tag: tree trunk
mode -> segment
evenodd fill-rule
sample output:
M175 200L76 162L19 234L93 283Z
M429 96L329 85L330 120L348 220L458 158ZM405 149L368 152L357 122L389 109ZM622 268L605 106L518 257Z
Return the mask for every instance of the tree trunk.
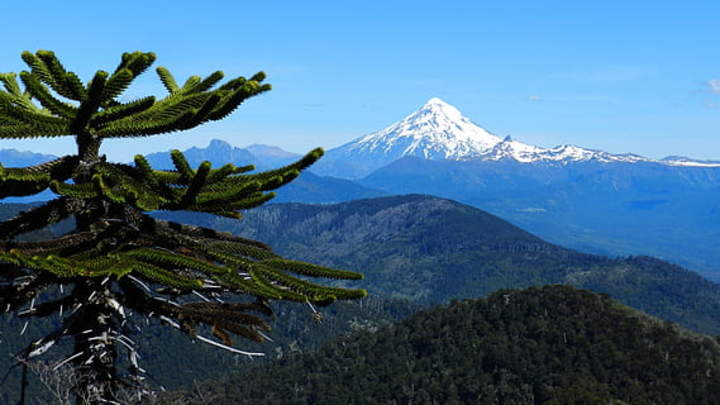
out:
M85 332L75 336L74 353L83 353L73 361L80 375L78 384L75 388L76 399L78 404L89 405L113 403L114 398L118 388L118 379L115 365L117 356L116 338L121 333L118 314L111 304L115 301L114 294L109 288L109 284L96 279L86 279L79 282L75 292L80 297L88 297L78 310L80 315L76 328L78 332Z
M111 281L95 278L77 280L75 296L86 298L79 309L81 315L77 324L74 328L79 333L75 335L74 354L83 353L73 360L79 374L79 381L75 389L76 402L83 405L110 404L114 403L119 386L119 381L116 368L117 350L116 338L122 334L121 316L116 306L118 301L110 287ZM103 159L99 154L101 140L85 132L76 138L80 165L73 178L76 184L92 182L92 167ZM84 201L85 209L83 213L75 215L76 231L87 231L95 221L106 216L109 209L108 203L99 199Z

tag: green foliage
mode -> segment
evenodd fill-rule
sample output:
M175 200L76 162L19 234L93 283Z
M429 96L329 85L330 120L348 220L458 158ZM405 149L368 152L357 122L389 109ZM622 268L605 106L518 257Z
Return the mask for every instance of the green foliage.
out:
M249 80L239 77L216 89L211 90L223 77L222 72L216 71L203 80L196 76L190 77L180 89L169 71L161 66L156 71L171 95L157 101L153 98L147 98L130 103L120 103L117 99L136 77L143 73L155 60L155 54L138 52L123 54L121 63L112 74L99 70L87 85L83 85L74 73L66 71L54 54L48 51L39 51L34 54L26 51L21 55L31 70L22 72L20 76L26 88L26 94L20 90L15 74L7 73L0 77L6 91L0 91L0 138L22 138L33 137L89 135L97 138L128 137L146 136L189 129L209 121L223 119L238 107L244 100L271 89L269 85L260 83L264 80L264 74L256 74ZM50 90L79 104L66 103L51 95ZM32 103L30 99L37 99L43 110Z

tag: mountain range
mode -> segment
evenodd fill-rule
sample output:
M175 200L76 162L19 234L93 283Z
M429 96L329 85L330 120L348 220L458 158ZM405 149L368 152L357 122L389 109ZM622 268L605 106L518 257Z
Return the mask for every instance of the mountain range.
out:
M329 150L325 158L312 168L316 173L342 178L361 179L374 171L403 157L415 157L427 160L473 161L507 161L526 164L565 165L582 162L617 163L634 163L643 162L669 166L700 167L720 167L719 162L705 162L677 156L655 160L632 154L614 154L572 145L562 145L550 148L529 145L515 140L508 136L501 138L466 118L458 109L438 98L432 98L419 109L401 120L383 129L360 137L339 147Z
M683 265L715 280L720 280L720 191L720 163L673 156L656 160L633 154L616 154L570 145L546 148L524 144L508 137L501 138L475 124L447 102L434 98L410 115L384 129L358 138L329 152L311 170L319 174L351 179L366 187L394 194L423 193L449 198L484 209L552 242L584 251L613 256L633 254L651 255Z
M194 147L183 151L191 167L197 167L204 161L210 161L216 168L230 162L238 166L254 165L258 171L276 168L298 160L302 155L285 151L275 146L254 144L241 149L221 140L214 139L204 148ZM284 187L273 202L285 202L300 201L314 203L335 203L360 198L368 198L389 195L384 191L370 188L349 180L338 178L318 175L305 170L298 178ZM13 149L0 149L0 164L6 167L24 167L46 162L57 158L57 156L26 151L20 152ZM153 168L164 170L173 170L174 168L169 152L156 152L145 156ZM51 191L46 190L39 194L26 197L12 197L4 199L3 203L27 203L52 199L54 195Z
M245 212L242 221L188 212L157 212L160 218L213 228L269 243L281 256L361 272L366 278L342 285L365 288L373 295L411 300L423 304L442 302L456 298L478 298L503 288L515 288L560 283L609 294L627 305L703 333L720 334L720 286L678 266L650 257L611 258L581 253L549 243L493 215L476 208L445 199L421 195L407 195L358 200L336 204L313 205L294 203L264 205Z
M204 161L209 161L216 165L231 163L239 166L254 165L257 171L280 167L295 161L303 156L289 152L273 146L254 144L244 148L235 147L222 140L213 139L206 148L193 147L182 152L192 167L196 167ZM167 170L173 170L174 166L168 152L157 152L146 155L146 158L153 168Z
M235 147L224 141L213 139L206 148L193 147L183 152L191 167L197 167L204 161L210 161L216 168L227 163L232 163L238 166L253 165L259 170L267 170L283 166L299 160L303 156L291 153L274 146L264 145L251 145L245 148ZM326 176L322 176L306 171L284 188L272 202L285 202L300 201L314 203L333 203L352 200L358 198L368 198L388 195L385 191L369 188L349 180ZM159 152L146 155L147 160L154 168L159 169L173 170L174 166L168 152Z
M713 280L720 280L720 178L720 163L675 156L655 160L632 154L614 154L571 145L544 148L497 136L464 117L456 108L435 97L403 120L334 149L330 149L322 159L297 179L279 191L275 202L333 203L387 195L421 193L448 198L486 210L553 243L587 252L611 256L650 255L685 266ZM300 156L272 146L255 145L240 149L220 140L214 140L205 148L190 148L185 153L192 166L209 159L215 167L230 162L240 165L254 164L261 170L287 164ZM169 153L148 154L149 161L157 168L172 168ZM16 151L0 151L0 161L7 165L23 165ZM23 153L28 164L53 157ZM5 201L28 201L24 198ZM42 197L51 198L47 191Z
M340 147L328 150L323 158L278 194L277 202L332 203L385 195L421 193L448 198L483 209L551 242L587 252L611 256L650 255L685 266L713 280L720 280L720 209L720 163L673 156L656 160L633 154L616 154L570 145L547 148L525 144L509 137L502 138L476 124L457 109L437 98L433 98L415 112L381 130L360 137ZM214 140L207 148L186 151L195 165L205 158L221 165L239 149ZM252 157L248 148L238 163L270 160L263 156ZM277 166L289 161L271 160ZM285 155L289 160L297 156Z

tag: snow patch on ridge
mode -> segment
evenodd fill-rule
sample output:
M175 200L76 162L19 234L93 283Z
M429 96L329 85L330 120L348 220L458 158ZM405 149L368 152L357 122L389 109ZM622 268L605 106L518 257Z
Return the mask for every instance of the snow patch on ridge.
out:
M680 161L671 161L663 160L658 162L671 166L675 166L698 167L720 167L720 163L715 163L696 161L692 160Z

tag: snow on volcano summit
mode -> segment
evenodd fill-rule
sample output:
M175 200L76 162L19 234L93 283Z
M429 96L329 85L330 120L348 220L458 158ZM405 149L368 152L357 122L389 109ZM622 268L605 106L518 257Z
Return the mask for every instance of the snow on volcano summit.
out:
M438 98L431 98L428 102L415 112L401 120L379 131L368 134L340 147L350 154L361 154L372 153L385 156L393 160L406 156L414 156L429 159L450 159L455 160L478 156L484 151L499 143L503 140L463 116L455 107Z

